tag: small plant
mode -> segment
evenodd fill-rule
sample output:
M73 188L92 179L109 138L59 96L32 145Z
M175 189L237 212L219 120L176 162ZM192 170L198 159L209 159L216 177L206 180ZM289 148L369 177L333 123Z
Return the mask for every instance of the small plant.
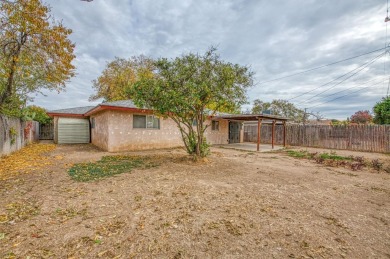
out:
M364 167L364 163L358 162L352 162L350 165L351 169L354 171L360 170Z
M318 154L318 152L314 152L312 153L308 153L308 155L310 159L314 159Z
M299 151L293 150L287 150L288 155L292 157L299 158L306 158L308 155L306 151L300 150Z
M321 156L317 156L314 158L317 163L322 164L325 160L325 158Z
M365 161L364 157L355 156L347 156L349 157L337 155L335 151L331 151L330 153L325 152L323 153L313 152L311 153L307 151L299 150L301 151L291 150L287 150L287 154L292 157L299 158L306 158L310 160L314 160L316 163L334 167L350 167L353 171L360 170L367 165ZM375 168L382 167L382 165L380 165L375 162L371 165Z
M338 160L352 160L351 157L345 157L337 155L334 151L329 154L330 153L323 153L318 156L322 158L325 160L325 159Z
M9 131L10 139L10 141L11 145L15 144L16 140L17 132L15 128L11 127Z
M373 159L371 163L372 167L377 171L379 172L382 168L383 167L383 163L380 162L379 159Z
M351 155L352 160L357 161L355 162L365 163L364 158L365 157L359 156L354 156L356 157L352 156Z

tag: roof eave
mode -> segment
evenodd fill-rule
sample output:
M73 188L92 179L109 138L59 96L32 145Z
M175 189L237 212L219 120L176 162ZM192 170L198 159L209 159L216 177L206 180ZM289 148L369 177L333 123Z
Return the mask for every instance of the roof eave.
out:
M116 106L102 105L98 105L98 106L92 109L83 115L88 116L89 116L96 113L100 111L107 110L108 110L127 111L145 113L151 113L154 111L149 109L144 109L125 107Z
M51 117L56 117L54 116L63 117L87 117L83 114L79 114L69 113L55 113L47 112L47 114Z

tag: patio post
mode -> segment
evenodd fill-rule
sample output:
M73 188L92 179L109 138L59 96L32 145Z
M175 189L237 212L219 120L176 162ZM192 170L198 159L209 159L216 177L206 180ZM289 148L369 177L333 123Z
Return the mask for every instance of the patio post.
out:
M283 146L286 147L286 121L283 121Z
M257 151L261 150L260 149L260 145L261 133L260 135L261 131L261 125L262 119L258 118L258 123L257 138Z
M276 122L277 121L273 120L272 125L272 149L274 149L274 144L275 130L275 126Z

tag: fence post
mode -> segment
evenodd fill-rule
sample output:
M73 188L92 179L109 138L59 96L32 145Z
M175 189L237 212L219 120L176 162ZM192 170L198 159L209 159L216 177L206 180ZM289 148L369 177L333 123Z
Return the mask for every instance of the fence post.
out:
M274 145L275 133L275 126L276 122L277 121L273 120L272 125L272 149L274 149Z
M261 125L262 119L258 118L258 122L257 137L257 151L261 150L260 149L260 145L261 133Z

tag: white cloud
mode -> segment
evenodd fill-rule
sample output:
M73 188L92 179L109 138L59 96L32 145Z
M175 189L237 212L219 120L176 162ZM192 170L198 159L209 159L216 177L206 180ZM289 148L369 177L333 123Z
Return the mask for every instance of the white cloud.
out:
M67 86L67 91L61 94L49 93L47 97L37 97L35 103L50 109L57 109L74 106L88 105L88 97L93 93L91 81L99 76L106 64L116 56L123 57L144 54L154 57L173 57L190 52L203 52L212 45L217 45L222 58L231 62L250 66L256 74L256 82L261 82L364 53L385 46L385 6L382 0L310 1L287 1L227 0L223 1L189 0L181 1L167 0L163 1L139 0L96 0L92 2L61 0L48 0L54 17L73 30L71 38L76 44L76 57L77 75ZM276 99L288 99L317 87L364 63L376 54L373 54L311 72L277 81L255 86L248 93L250 101L259 98L265 101ZM319 106L315 111L319 111L327 117L345 118L358 110L370 110L386 90L384 84L345 98ZM380 60L374 64L366 71L353 78L357 83L384 75L384 62ZM352 87L352 80L330 90L328 94ZM292 100L297 103L310 98L309 94ZM310 94L318 94L318 90Z

